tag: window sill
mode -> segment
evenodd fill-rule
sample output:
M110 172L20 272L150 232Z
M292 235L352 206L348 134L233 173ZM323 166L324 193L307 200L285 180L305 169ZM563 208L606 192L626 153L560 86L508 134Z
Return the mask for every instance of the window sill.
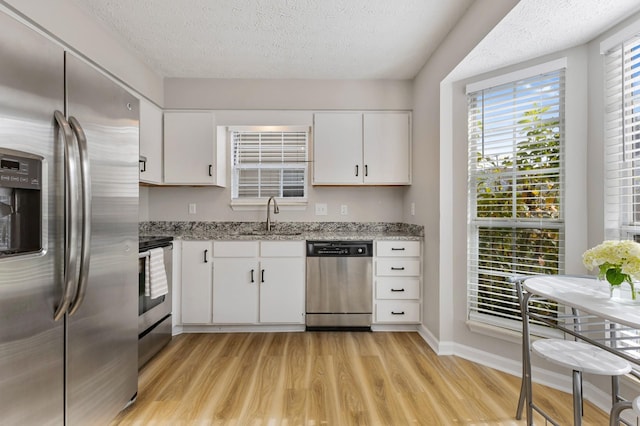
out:
M467 320L466 325L470 331L476 333L496 338L513 343L522 344L522 334L521 330L515 330L474 320ZM562 338L562 334L559 330L540 327L532 326L531 333L531 338L541 337L552 338L550 337Z
M230 204L231 209L235 211L261 211L266 209L267 200L259 199L254 199L250 200L246 200L240 201L236 200L232 200ZM283 211L303 211L307 209L308 203L307 199L295 201L291 201L283 199L276 199L278 208Z

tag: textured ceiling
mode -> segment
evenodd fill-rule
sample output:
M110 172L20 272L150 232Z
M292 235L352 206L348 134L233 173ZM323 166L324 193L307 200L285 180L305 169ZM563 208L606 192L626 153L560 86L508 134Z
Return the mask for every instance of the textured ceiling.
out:
M71 0L84 11L95 18L125 43L159 74L165 77L209 78L373 79L409 79L414 77L451 28L474 0ZM453 72L451 78L459 79L526 60L587 42L640 8L639 0L521 0L514 8Z
M83 10L96 18L130 47L159 74L166 77L211 78L285 78L308 79L409 79L414 77L450 29L474 0L71 0Z
M454 81L538 57L546 54L576 46L591 41L612 26L640 9L640 2L636 0L521 0L510 12L476 47L458 66L449 77Z

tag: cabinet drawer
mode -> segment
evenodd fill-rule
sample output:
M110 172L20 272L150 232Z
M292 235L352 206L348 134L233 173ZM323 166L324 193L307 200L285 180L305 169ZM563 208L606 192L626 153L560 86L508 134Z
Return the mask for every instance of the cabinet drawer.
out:
M380 302L376 302L376 322L395 323L420 323L420 304L416 301L382 301Z
M420 260L402 260L400 259L396 260L378 259L376 263L376 276L420 276Z
M215 242L214 240L213 253L213 257L235 257L237 258L258 257L258 241L235 241Z
M376 299L419 299L420 294L420 290L419 286L420 280L416 278L410 278L406 279L400 278L376 278Z
M304 241L262 241L260 244L260 252L261 257L305 257L305 245Z
M420 256L420 241L376 241L376 256L381 257L416 257Z

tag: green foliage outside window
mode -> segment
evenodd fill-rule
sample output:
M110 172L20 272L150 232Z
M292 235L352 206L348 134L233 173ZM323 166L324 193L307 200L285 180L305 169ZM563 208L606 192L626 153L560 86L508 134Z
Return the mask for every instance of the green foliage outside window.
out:
M506 280L509 275L557 274L560 266L560 251L561 230L551 227L539 227L541 221L556 222L560 217L561 187L561 165L560 124L556 113L549 119L548 108L541 107L524 112L522 120L517 123L523 126L519 132L521 136L515 146L514 152L489 155L478 152L476 157L478 174L475 182L476 192L476 217L478 241L478 306L481 311L497 316L511 317L518 308L513 285ZM517 220L520 224L532 220L532 227L482 226L485 219ZM536 308L548 314L555 312L555 305L541 302Z

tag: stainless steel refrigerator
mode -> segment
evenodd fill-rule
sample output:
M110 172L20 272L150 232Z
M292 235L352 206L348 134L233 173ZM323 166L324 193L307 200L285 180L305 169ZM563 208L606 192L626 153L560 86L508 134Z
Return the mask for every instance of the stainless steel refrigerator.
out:
M114 82L8 12L0 11L0 210L0 425L103 425L109 423L137 393L137 343L138 145L138 100Z

